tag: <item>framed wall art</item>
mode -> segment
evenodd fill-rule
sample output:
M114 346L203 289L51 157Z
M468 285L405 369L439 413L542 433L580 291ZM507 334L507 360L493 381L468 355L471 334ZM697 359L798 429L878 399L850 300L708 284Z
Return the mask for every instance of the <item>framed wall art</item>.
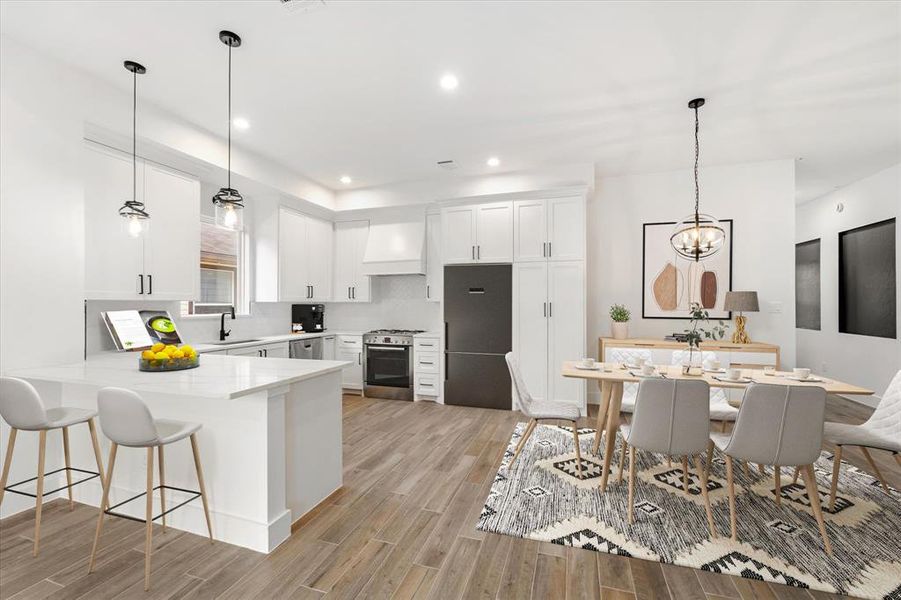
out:
M642 317L650 319L689 319L689 305L693 302L698 302L708 311L712 319L730 319L732 313L723 309L726 292L732 289L732 256L733 220L720 220L726 232L725 246L716 254L699 262L694 262L679 256L672 247L669 240L676 222L648 223L643 225L642 287Z

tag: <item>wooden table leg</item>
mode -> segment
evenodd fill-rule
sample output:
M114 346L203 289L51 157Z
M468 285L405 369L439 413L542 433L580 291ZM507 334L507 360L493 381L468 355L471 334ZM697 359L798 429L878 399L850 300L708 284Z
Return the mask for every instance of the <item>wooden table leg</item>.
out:
M599 383L601 398L601 402L599 408L595 437L593 441L592 453L596 455L598 454L602 431L605 427L613 384L608 381L600 381Z
M619 416L623 393L623 382L613 382L611 386L610 400L607 413L605 449L603 460L602 476L600 486L601 494L606 491L609 473L612 466L612 458L615 446L616 436L619 426Z

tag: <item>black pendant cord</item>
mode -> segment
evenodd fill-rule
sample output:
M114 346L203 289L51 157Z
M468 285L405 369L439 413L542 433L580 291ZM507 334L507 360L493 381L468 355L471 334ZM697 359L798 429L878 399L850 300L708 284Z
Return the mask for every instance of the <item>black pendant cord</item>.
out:
M699 224L699 179L698 175L699 161L699 126L698 107L694 106L695 118L695 159L694 166L695 196L695 222L696 228Z
M136 70L133 74L133 198L133 202L137 203L136 192L136 84L137 74Z
M228 47L228 146L227 169L228 169L227 176L227 187L231 190L231 184L230 179L231 173L230 166L231 164L230 160L231 144L231 126L232 122L231 115L231 93L232 85L231 81L232 73L232 68L231 64L232 60L232 47L230 44Z

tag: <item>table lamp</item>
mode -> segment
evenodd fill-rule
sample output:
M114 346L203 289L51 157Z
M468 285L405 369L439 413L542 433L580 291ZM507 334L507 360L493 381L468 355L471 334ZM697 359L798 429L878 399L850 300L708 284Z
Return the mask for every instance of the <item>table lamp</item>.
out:
M745 329L746 319L743 315L743 312L759 312L759 306L758 297L756 291L730 291L726 293L724 304L724 310L735 312L739 312L738 316L734 316L735 330L732 336L732 342L739 344L747 344L751 342L750 338Z

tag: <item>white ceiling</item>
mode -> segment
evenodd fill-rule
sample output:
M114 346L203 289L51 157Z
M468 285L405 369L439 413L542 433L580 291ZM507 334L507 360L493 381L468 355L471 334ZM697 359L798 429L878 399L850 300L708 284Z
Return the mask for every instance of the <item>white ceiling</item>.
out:
M436 160L456 159L461 174L487 173L486 157L499 155L503 171L594 161L601 176L690 167L693 158L692 115L685 102L698 95L709 99L701 113L702 165L798 157L798 201L808 200L901 160L901 4L894 2L700 2L696 3L556 2L328 2L326 7L309 13L290 12L276 0L249 1L2 2L0 31L127 90L131 82L120 63L127 58L143 62L150 71L141 84L141 97L213 132L224 130L226 50L216 35L224 27L240 33L245 44L234 52L234 113L250 120L250 130L235 133L235 141L331 188L344 189L338 177L349 173L358 187L436 177ZM459 75L460 87L455 93L442 92L437 81L446 70Z

